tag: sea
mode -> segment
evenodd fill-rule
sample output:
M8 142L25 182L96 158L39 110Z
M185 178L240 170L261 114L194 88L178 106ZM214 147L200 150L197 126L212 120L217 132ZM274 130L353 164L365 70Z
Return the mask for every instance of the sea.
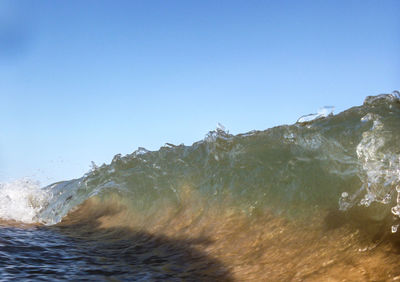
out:
M155 152L140 148L131 154L115 156L111 163L93 167L91 171L79 178L55 183L42 188L35 180L22 179L0 184L0 281L292 281L400 281L400 93L396 92L366 97L363 105L353 107L335 115L328 109L315 114L301 117L296 123L234 135L221 126L207 134L203 139L189 146L167 144Z

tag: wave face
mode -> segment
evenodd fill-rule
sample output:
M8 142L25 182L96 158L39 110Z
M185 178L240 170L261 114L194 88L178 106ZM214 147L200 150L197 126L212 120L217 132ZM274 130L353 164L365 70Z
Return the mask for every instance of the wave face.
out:
M208 207L232 208L250 215L268 209L277 214L285 213L291 216L300 215L317 207L321 208L347 210L359 205L366 207L365 212L371 218L381 220L392 214L400 217L400 204L398 193L400 182L400 111L399 92L367 97L362 106L352 108L337 115L319 116L314 120L276 127L263 131L253 131L245 134L233 135L220 128L208 133L205 139L190 146L168 144L156 151L148 151L142 148L127 156L116 155L110 164L97 167L80 179L53 184L43 189L47 196L47 203L32 220L49 225L59 222L76 206L95 196L103 201L118 198L119 202L136 213L150 215L159 213L162 208L178 211L195 198Z

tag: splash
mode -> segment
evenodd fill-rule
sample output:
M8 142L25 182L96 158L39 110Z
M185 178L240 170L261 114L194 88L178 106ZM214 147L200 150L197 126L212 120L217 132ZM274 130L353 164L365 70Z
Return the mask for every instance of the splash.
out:
M322 118L324 118L333 115L334 109L334 107L332 106L325 106L321 108L320 108L317 113L310 114L301 116L297 121L299 123L305 123Z
M396 90L393 94L388 95L370 96L365 99L364 106L369 106L374 110L367 113L360 118L360 125L367 128L362 134L361 139L356 148L359 169L358 176L362 183L360 189L350 197L347 192L343 194L339 201L340 209L345 210L352 207L356 204L363 206L368 207L373 203L377 203L385 205L395 205L390 209L392 214L400 219L400 198L399 194L400 172L400 152L397 145L400 144L399 131L400 129L398 108L399 108L399 96ZM386 213L375 214L376 219L383 219L386 215ZM392 225L392 232L397 232L398 224ZM376 110L383 106L387 109Z
M36 215L48 205L49 195L44 189L40 188L39 183L28 179L22 179L11 182L0 184L0 219L19 221L25 223L33 223L37 222Z

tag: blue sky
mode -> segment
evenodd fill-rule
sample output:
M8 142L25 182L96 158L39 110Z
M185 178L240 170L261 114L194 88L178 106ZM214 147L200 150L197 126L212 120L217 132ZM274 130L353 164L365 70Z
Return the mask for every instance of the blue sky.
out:
M400 88L400 1L231 1L17 1L1 1L0 9L0 182L25 177L40 180L42 185L61 180L79 177L88 170L91 162L109 163L114 155L131 153L140 146L154 151L167 142L189 145L202 138L220 122L232 133L241 133L255 129L262 130L277 125L294 123L300 115L316 112L321 106L334 105L337 112L362 103L365 96L391 92Z

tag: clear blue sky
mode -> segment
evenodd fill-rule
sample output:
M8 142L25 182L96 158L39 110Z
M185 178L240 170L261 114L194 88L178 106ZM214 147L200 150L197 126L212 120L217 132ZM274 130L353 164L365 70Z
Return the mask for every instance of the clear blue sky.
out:
M365 96L390 92L400 88L400 1L350 1L168 1L17 1L0 1L0 182L28 176L45 184L60 180L79 177L88 170L92 160L98 164L109 163L114 155L132 153L139 145L155 151L166 142L189 145L201 139L220 122L232 133L246 132L255 129L262 130L277 125L294 123L300 115L314 112L324 105L335 105L336 112L362 103Z

